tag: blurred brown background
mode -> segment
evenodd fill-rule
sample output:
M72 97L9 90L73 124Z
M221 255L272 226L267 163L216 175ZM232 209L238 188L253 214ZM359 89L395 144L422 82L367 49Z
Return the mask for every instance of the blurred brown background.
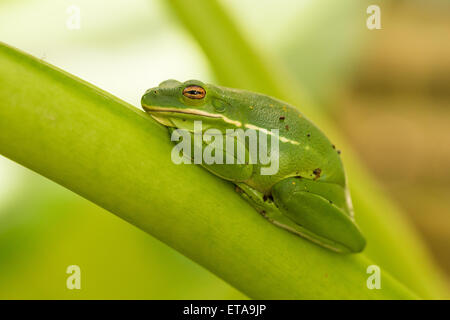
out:
M436 260L446 272L450 275L450 3L433 1L399 1L382 12L382 30L371 31L368 35L369 39L356 70L347 89L340 92L333 112L347 136L361 156L363 161L372 171L390 194L411 218L434 254Z

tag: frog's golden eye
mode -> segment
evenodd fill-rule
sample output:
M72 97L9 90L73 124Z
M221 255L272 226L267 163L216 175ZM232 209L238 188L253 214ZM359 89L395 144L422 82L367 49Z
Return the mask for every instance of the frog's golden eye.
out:
M183 91L183 95L188 98L193 99L202 99L205 97L206 93L205 89L200 86L194 85L190 86L187 86Z

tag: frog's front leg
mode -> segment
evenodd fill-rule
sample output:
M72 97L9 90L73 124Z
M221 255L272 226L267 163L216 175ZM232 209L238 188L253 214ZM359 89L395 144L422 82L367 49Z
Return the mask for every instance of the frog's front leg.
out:
M193 160L196 148L201 153L203 159L200 165L212 173L226 180L234 182L239 182L248 180L253 175L253 165L251 164L249 152L244 143L240 141L237 137L231 137L234 139L233 143L234 149L230 151L227 147L226 135L218 136L213 136L206 139L194 139L194 133L190 132L191 145L190 154L184 155ZM211 155L208 151L206 155L205 151L209 146L210 148L207 150L212 151L212 158L215 158L215 154L221 154L220 161L209 163L205 160L205 156ZM237 150L242 147L243 153L243 158L239 162ZM176 134L174 128L168 128L171 135ZM215 143L215 139L219 139L219 143ZM215 144L213 148L211 148L211 144Z
M202 145L202 150L204 158L202 162L203 167L214 174L226 180L234 182L240 182L248 180L253 175L253 166L250 160L250 155L248 150L243 142L235 136L231 136L232 148L227 145L227 135L213 135L215 136L204 137ZM215 160L220 160L209 163L205 158L209 156ZM239 157L238 150L242 152L241 157ZM214 156L218 154L218 158ZM206 149L210 152L205 152Z

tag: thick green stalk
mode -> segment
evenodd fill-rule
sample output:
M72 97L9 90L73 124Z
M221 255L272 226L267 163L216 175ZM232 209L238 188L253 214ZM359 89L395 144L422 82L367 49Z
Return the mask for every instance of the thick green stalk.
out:
M175 165L170 161L171 143L166 130L141 111L85 82L5 45L0 45L0 153L72 190L144 230L216 274L252 298L274 299L319 298L408 299L417 297L386 272L382 273L382 290L368 290L366 268L372 263L363 255L342 255L333 253L274 226L261 217L242 199L235 193L233 186L195 165Z
M171 0L164 2L196 40L207 56L218 80L224 85L249 89L271 95L296 105L304 113L323 129L339 149L343 150L343 160L348 173L350 187L355 208L356 219L367 238L368 243L365 253L383 269L388 271L410 288L427 298L444 297L447 293L442 283L443 278L439 271L431 262L431 258L409 222L379 189L374 180L361 165L338 130L327 117L304 96L299 88L275 57L268 58L256 48L240 33L238 28L230 17L216 0ZM264 26L259 34L264 39Z

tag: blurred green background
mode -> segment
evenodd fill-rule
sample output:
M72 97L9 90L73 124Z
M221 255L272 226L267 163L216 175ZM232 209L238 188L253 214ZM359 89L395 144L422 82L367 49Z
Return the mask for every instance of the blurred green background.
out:
M366 165L413 222L431 251L437 264L449 275L450 271L450 142L450 44L446 40L450 31L450 6L448 1L334 1L330 0L276 1L246 1L229 0L221 2L253 44L284 65L300 83L313 101L331 115ZM56 184L4 158L0 158L0 298L38 298L213 299L237 299L246 297L220 279L140 230ZM170 78L184 80L196 78L209 82L216 81L202 50L161 1L137 0L120 1L52 0L12 0L0 2L0 40L32 54L88 81L138 107L144 90ZM368 31L365 25L367 4L380 4L382 30ZM82 290L67 290L65 269L72 264L80 265L82 275ZM73 5L80 9L80 29L70 29L65 25L72 14L66 10Z

